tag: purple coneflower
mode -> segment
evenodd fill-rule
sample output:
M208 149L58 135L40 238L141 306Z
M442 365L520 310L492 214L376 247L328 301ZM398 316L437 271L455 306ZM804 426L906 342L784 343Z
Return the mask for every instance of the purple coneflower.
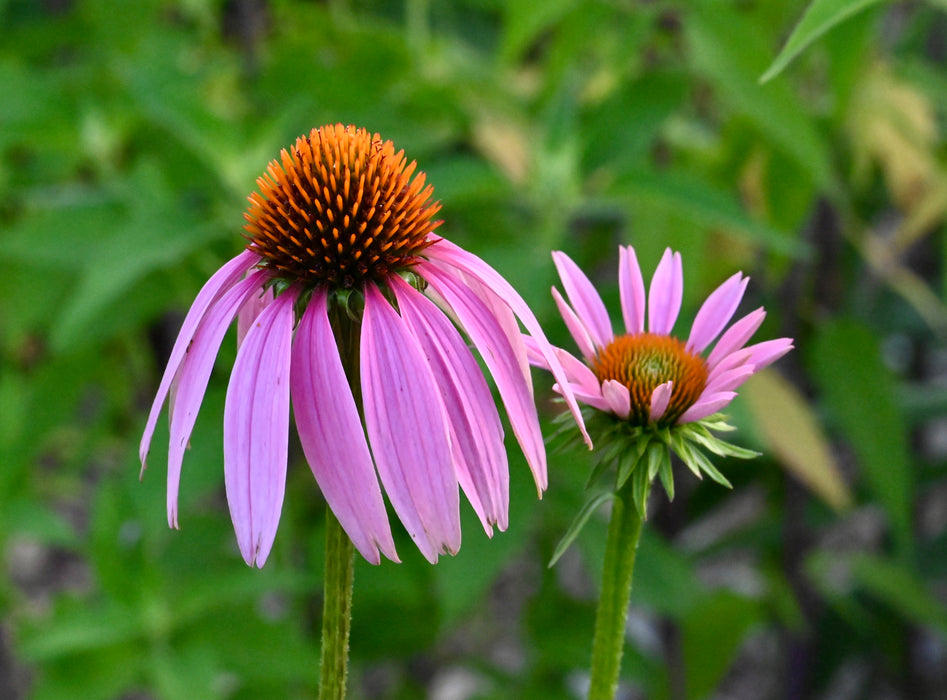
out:
M584 359L584 363L561 350L557 351L568 376L568 387L580 401L639 426L665 427L699 421L721 410L737 396L735 390L753 374L778 359L794 346L788 337L745 346L766 316L762 307L750 312L726 330L706 358L703 353L729 323L744 295L749 278L737 272L712 292L698 311L686 343L671 334L682 304L683 286L682 260L679 253L666 249L652 279L647 299L642 275L633 247L620 247L619 289L626 334L615 335L604 304L588 278L566 254L554 251L553 257L568 298L568 303L554 287L552 293L567 326ZM538 346L530 341L531 361L550 370L550 365Z
M530 335L533 349L555 374L578 420L582 420L559 361L525 302L499 274L479 258L433 234L440 205L430 202L432 188L392 143L361 129L337 125L314 129L268 165L246 212L247 249L222 266L202 288L186 316L157 393L139 449L143 467L158 416L170 393L170 443L168 459L168 513L170 526L178 526L177 498L181 464L218 350L229 325L237 318L239 348L226 395L224 418L224 465L226 492L240 550L249 565L263 566L273 543L284 497L291 402L304 454L332 512L365 560L378 564L381 554L398 561L379 482L409 534L428 561L461 546L458 483L488 532L507 529L508 475L501 422L491 391L460 331L475 345L492 377L540 493L546 488L546 461L519 318Z

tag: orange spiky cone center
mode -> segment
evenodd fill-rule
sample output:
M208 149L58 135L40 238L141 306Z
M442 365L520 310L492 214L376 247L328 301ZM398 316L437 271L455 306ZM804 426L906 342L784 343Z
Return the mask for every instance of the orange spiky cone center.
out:
M257 181L259 191L249 195L250 206L245 215L250 249L262 255L265 265L275 270L279 277L313 286L324 285L331 289L361 288L367 282L381 283L392 274L411 267L420 260L419 255L434 240L428 236L441 222L432 220L441 204L429 201L433 191L422 172L415 174L416 162L407 163L403 151L395 152L393 144L363 129L338 124L311 130L310 135L299 137L292 148L281 150L280 159L271 161L266 172Z
M687 351L683 342L673 336L646 333L619 336L599 351L591 364L591 368L600 382L615 380L626 386L630 393L631 410L628 419L637 424L644 425L649 422L652 393L658 386L668 381L674 381L670 404L658 424L671 425L692 405L698 400L706 385L708 374L707 365L703 358Z

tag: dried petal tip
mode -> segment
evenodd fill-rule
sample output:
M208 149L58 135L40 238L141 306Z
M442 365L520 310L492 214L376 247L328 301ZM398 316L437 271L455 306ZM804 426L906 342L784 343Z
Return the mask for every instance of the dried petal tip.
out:
M432 241L427 237L441 222L432 220L441 207L438 202L429 203L434 187L425 184L425 173L415 173L416 162L407 163L403 151L395 152L394 144L364 130L339 124L313 129L309 135L300 137L290 150L283 149L280 159L270 162L266 173L257 180L259 191L250 195L245 227L250 241L248 248L264 257L265 265L277 271L277 276L334 289L360 287L366 282L384 283L387 277L418 262L418 256Z

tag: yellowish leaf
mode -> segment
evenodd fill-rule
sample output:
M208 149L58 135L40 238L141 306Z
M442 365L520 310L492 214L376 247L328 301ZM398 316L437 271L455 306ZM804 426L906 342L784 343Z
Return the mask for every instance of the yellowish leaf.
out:
M840 473L824 434L807 402L793 386L774 371L766 370L752 377L741 391L746 400L764 442L786 469L835 510L845 509L851 502L851 494Z

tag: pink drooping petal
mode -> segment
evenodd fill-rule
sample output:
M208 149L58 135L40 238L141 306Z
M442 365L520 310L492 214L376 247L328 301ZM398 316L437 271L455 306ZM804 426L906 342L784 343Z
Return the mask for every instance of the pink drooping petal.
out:
M657 386L652 393L650 408L650 420L653 422L660 420L664 415L668 407L673 390L673 381L667 381Z
M702 305L695 318L686 348L690 353L701 353L715 339L731 319L743 297L749 278L743 277L741 273L736 273L711 293Z
M508 415L513 432L524 453L540 492L546 488L546 455L531 386L524 379L513 343L483 300L448 271L433 265L424 265L423 276L450 308L482 357L495 382ZM517 337L516 341L522 344L521 338Z
M652 279L648 295L648 325L650 333L661 334L670 334L675 323L681 307L683 295L683 271L681 255L668 247L665 251Z
M766 315L765 310L761 307L743 317L726 330L717 342L707 359L708 367L712 369L727 356L743 347L761 325Z
M594 343L586 327L558 291L554 286L551 291L558 308L563 319L579 350L586 359L590 359L594 357L596 352Z
M554 251L552 256L569 300L578 317L587 330L596 347L603 347L612 341L614 336L607 310L599 294L589 279L582 271L565 253Z
M399 561L393 540L383 498L351 388L345 374L327 312L327 293L323 290L314 293L299 323L292 348L291 395L297 429L306 459L331 510L357 549L367 561L377 565L380 561L379 551L393 561Z
M157 420L169 391L173 380L183 361L193 338L206 312L216 300L246 274L260 258L257 254L245 250L222 266L204 285L195 299L186 316L172 350L149 415L140 445L139 454L143 472Z
M424 251L429 259L466 273L477 279L501 298L523 324L527 332L536 339L549 364L550 370L557 382L564 386L562 395L583 435L586 443L591 449L592 443L585 428L583 419L577 403L566 383L563 371L538 321L523 299L500 274L478 257L443 239L439 239Z
M398 277L393 277L391 284L404 320L408 323L427 357L441 393L450 424L458 480L488 534L492 535L494 523L502 531L508 527L509 483L507 456L503 443L503 429L492 394L476 361L455 327L434 303Z
M182 462L218 351L225 335L239 309L251 295L257 293L269 274L259 270L229 288L206 313L196 332L192 336L184 361L180 364L175 382L176 388L171 409L170 438L168 455L167 504L169 525L173 528L178 528L178 494Z
M626 419L630 412L630 393L627 387L619 381L610 379L602 383L601 391L602 395L609 407L609 410L620 418Z
M702 394L699 400L684 412L678 420L678 423L686 423L700 420L715 413L723 408L727 405L736 397L736 393L732 391L724 391L711 394Z
M226 494L241 554L248 565L262 567L272 547L280 517L286 485L290 398L290 368L296 292L288 289L263 311L250 328L237 354L226 396L224 414L224 465Z
M710 394L723 391L733 391L743 384L747 379L755 373L757 369L754 365L748 364L743 364L739 366L717 374L713 378L708 381L703 393Z
M757 371L771 364L790 351L793 347L792 338L780 338L772 340L766 341L744 348L750 352L750 357L747 362L753 365Z
M252 296L243 306L240 310L237 317L237 347L239 348L242 344L247 332L261 312L274 300L273 288L269 287L264 291L257 295Z
M586 364L563 349L554 346L554 351L560 361L571 386L576 387L581 387L585 393L594 393L599 392L600 384L594 373ZM536 366L548 369L545 359L534 339L530 336L524 335L523 339L526 346L530 363Z
M638 334L644 332L645 326L646 302L645 289L641 271L633 246L619 246L619 284L621 307L627 334Z
M361 333L361 382L366 429L379 474L393 507L410 535L426 558L434 564L440 552L456 553L461 542L458 483L453 466L448 420L434 377L421 347L411 330L374 285L367 285L365 292L365 305Z

